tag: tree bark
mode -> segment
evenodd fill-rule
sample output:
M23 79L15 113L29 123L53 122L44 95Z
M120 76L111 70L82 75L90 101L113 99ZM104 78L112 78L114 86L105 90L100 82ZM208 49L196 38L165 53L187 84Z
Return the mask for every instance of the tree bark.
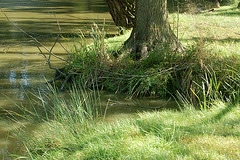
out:
M182 51L183 47L174 33L171 29L170 25L168 21L167 0L106 0L108 4L111 14L116 25L123 26L128 28L133 26L133 30L130 37L124 44L125 48L127 49L138 59L142 58L147 56L149 51L157 47L162 47L172 51ZM133 8L135 9L128 9Z
M131 28L135 26L135 0L106 0L106 1L108 5L109 11L114 21L116 26L126 27L127 28Z
M140 58L147 56L149 50L153 49L155 47L163 47L170 50L175 51L182 51L183 47L174 33L171 29L170 25L168 21L167 0L137 0L136 7L136 26L134 27L130 37L125 43L125 46L130 49L131 53L135 53L137 57L137 59Z

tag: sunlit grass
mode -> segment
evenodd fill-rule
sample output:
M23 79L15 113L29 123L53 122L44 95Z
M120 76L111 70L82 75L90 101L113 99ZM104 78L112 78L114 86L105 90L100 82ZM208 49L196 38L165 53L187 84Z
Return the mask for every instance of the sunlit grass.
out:
M240 44L239 40L240 36L240 19L239 14L240 16L240 10L235 7L237 6L224 6L218 9L215 8L215 12L202 11L202 13L198 14L171 14L170 19L173 27L180 40L184 46L195 44L193 43L202 39L205 42L207 51L221 56L227 56L236 54L240 54ZM179 15L179 22L176 21ZM178 26L178 29L175 28Z
M25 142L31 159L89 159L145 159L238 159L240 155L240 134L239 130L240 126L239 120L240 110L239 105L235 105L231 110L228 109L229 105L222 102L216 102L211 110L207 111L201 111L193 109L193 107L187 107L180 112L167 110L163 111L146 112L139 114L139 118L133 119L125 119L109 124L104 122L94 123L87 121L74 123L76 133L68 129L74 122L70 121L61 120L61 122L56 121L49 121L42 123L40 128L33 133L37 138L30 138ZM228 111L223 113L226 108Z
M126 30L124 34L117 37L117 38L115 37L106 39L105 42L106 43L108 48L114 51L115 50L119 50L117 49L121 48L121 45L124 44L122 43L128 39L131 33L131 32L130 30Z

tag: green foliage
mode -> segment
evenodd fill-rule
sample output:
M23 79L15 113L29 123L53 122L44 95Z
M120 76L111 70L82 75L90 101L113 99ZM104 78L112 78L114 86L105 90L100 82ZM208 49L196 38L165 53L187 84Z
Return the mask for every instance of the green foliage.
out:
M212 102L217 99L227 100L232 99L239 94L239 70L240 62L239 64L240 57L236 55L229 56L224 58L210 53L206 53L204 48L199 49L199 48L195 46L202 46L198 44L188 50L187 50L182 59L182 69L174 73L171 85L173 86L172 91L177 91L187 99L191 103L196 105L198 103L201 109L206 109L211 106Z

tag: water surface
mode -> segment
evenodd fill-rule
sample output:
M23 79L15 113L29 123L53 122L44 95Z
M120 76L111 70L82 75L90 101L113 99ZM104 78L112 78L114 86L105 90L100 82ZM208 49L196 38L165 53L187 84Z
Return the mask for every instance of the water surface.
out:
M3 12L0 12L0 117L2 118L0 121L0 159L8 153L21 153L19 140L13 137L13 131L20 126L18 123L4 121L8 115L6 110L17 110L17 106L30 107L29 99L32 95L27 93L36 93L43 91L47 88L45 82L53 78L55 71L50 69L41 53L36 46L39 46L43 53L48 54L46 50L34 40L28 36L29 34L49 49L53 46L57 36L61 31L61 35L56 45L53 49L53 53L67 60L68 55L65 49L71 52L71 38L76 37L79 29L87 36L90 29L94 22L101 27L103 23L106 23L106 30L109 36L117 34L117 30L111 18L104 0L73 0L69 1L57 0L0 0L0 6ZM103 104L106 104L109 99L120 102L118 105L112 105L107 114L107 121L111 122L121 118L134 116L136 112L143 111L148 106L158 106L165 103L165 100L159 100L150 98L141 100L131 100L126 98L125 95L116 95L111 93L103 92L102 97ZM56 58L52 58L51 62L54 67L59 68L66 63ZM25 124L29 129L33 128L29 122L23 121L21 123ZM11 22L8 21L4 14L5 13ZM4 159L11 159L5 156ZM168 107L173 104L169 103ZM24 34L23 31L28 34ZM22 32L19 28L23 30Z
M0 12L0 114L1 118L0 125L0 160L7 151L12 152L18 152L19 148L19 144L17 139L11 137L13 132L19 125L16 123L10 123L5 121L4 119L7 115L6 110L16 110L16 105L25 107L29 106L29 96L26 92L36 93L47 88L45 81L53 78L55 71L50 69L42 55L36 46L39 46L43 53L47 54L47 51L27 35L23 33L23 31L32 36L49 49L50 49L56 40L57 35L61 32L61 36L58 41L69 51L71 51L71 45L67 43L72 37L76 37L79 29L86 35L95 21L101 27L102 23L106 23L108 27L106 29L109 34L116 34L116 28L113 24L104 0L71 0L71 1L55 0L0 0L0 7L3 12ZM53 48L53 53L67 60L67 53L63 47L59 43ZM60 67L64 65L64 62L56 58L52 58L51 62L54 67ZM23 30L22 32L19 28ZM27 123L23 121L22 123Z

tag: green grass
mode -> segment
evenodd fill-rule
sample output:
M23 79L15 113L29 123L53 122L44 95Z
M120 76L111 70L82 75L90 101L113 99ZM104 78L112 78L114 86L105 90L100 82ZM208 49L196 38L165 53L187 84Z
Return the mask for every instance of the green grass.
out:
M240 156L240 134L239 130L240 124L240 108L238 104L234 105L225 103L219 101L215 103L211 110L205 111L199 111L190 106L186 106L181 112L168 110L140 113L136 119L124 119L110 124L103 122L93 123L90 121L68 121L73 117L67 113L56 114L54 120L44 121L39 128L32 132L31 137L23 139L23 142L27 148L30 159L137 159L135 160L144 159L238 159ZM62 119L65 114L69 115L67 119ZM81 114L73 115L81 118ZM74 124L74 131L71 129Z
M74 50L74 58L70 67L74 71L82 74L75 78L82 79L81 85L72 87L67 97L60 97L54 88L50 88L52 93L46 96L52 104L45 103L43 96L39 98L43 109L42 115L36 111L25 111L29 116L21 116L27 120L35 122L37 127L34 131L19 130L19 135L26 149L26 158L35 159L152 159L240 159L240 109L239 105L240 63L239 53L240 49L239 39L240 27L239 10L230 6L224 6L211 13L206 11L200 14L179 14L180 20L178 26L178 36L180 40L186 47L186 52L179 54L173 54L160 48L150 52L148 57L138 62L133 61L127 54L121 50L121 46L128 37L129 32L125 35L104 40L105 36L104 30L95 25L90 33L94 41L93 45L86 45L84 36L80 36L81 40L76 41ZM101 87L116 92L123 92L133 96L147 95L164 96L173 95L178 100L180 111L168 110L139 113L135 119L125 119L110 123L104 122L104 111L98 107L100 103L100 98L97 89ZM171 25L176 26L177 22L172 20ZM170 17L176 17L177 15L171 13ZM87 87L93 88L92 90L84 88Z
M240 19L239 17L240 13L240 9L237 9L235 4L235 6L224 6L218 9L215 8L215 12L202 11L202 13L198 14L180 14L179 17L180 20L178 24L178 36L180 40L184 46L190 45L197 41L202 40L205 42L205 50L209 53L217 54L219 56L226 56L238 54L240 53L240 44L239 40L240 32ZM171 22L172 26L176 28L177 24L176 19L177 19L177 14L173 14L170 16L170 20L175 20ZM175 29L175 33L177 34L177 29Z

